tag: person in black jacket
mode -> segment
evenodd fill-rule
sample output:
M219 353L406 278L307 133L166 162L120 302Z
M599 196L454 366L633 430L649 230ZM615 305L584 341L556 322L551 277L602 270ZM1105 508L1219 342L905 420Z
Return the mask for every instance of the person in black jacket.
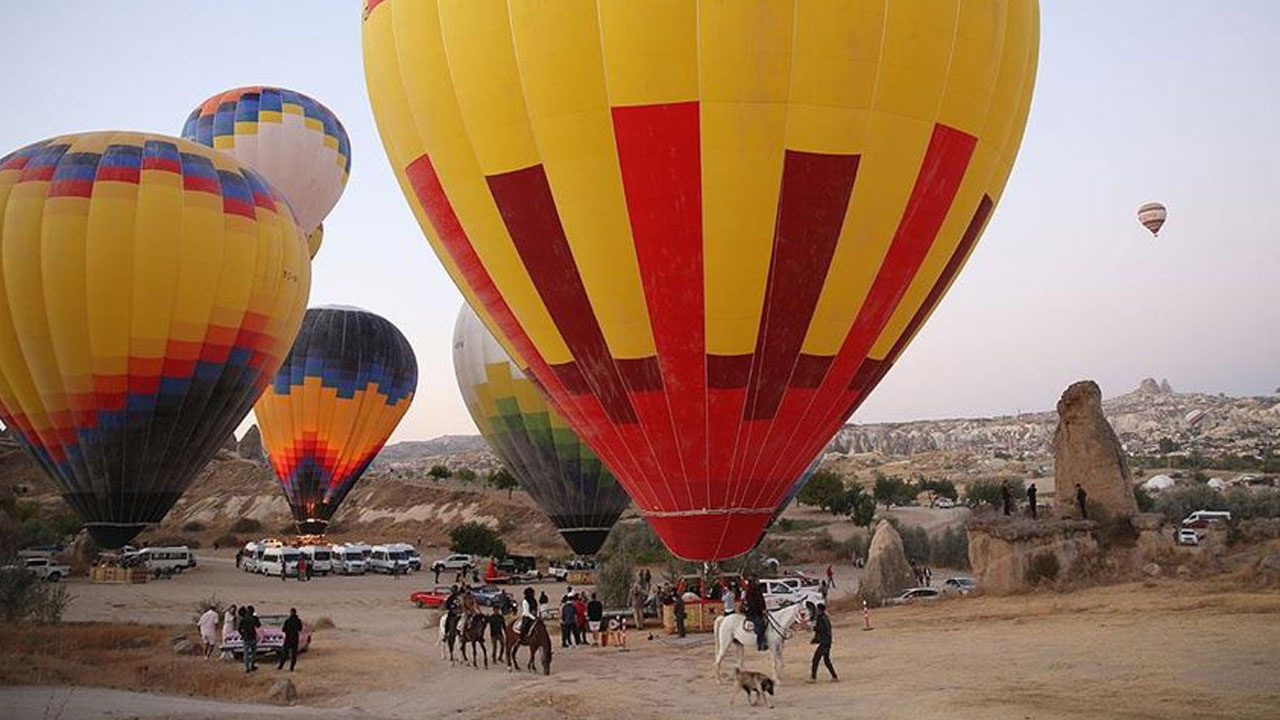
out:
M808 682L816 682L816 675L820 660L824 662L827 669L831 676L832 681L837 681L838 677L830 658L830 652L832 641L832 627L828 616L825 611L825 604L819 603L816 607L814 618L815 635L811 642L817 646L811 661L811 673Z
M768 627L767 612L767 606L762 587L755 577L751 577L748 582L743 611L746 618L752 623L755 630L757 641L757 650L763 651L768 649L767 632Z
M291 673L295 669L298 653L299 639L302 628L302 623L295 608L291 608L289 617L285 621L282 628L284 635L284 642L280 652L278 670L282 669L287 657L289 661Z
M685 620L687 615L686 611L685 602L681 594L677 590L673 595L673 614L676 630L680 638L686 637Z
M598 599L596 593L591 593L591 599L587 604L587 619L588 627L591 637L591 644L598 645L600 641L600 632L603 620L603 604Z
M243 613L240 617L237 629L242 639L245 674L256 670L257 631L261 626L261 621L256 617L254 606L246 606L241 609Z

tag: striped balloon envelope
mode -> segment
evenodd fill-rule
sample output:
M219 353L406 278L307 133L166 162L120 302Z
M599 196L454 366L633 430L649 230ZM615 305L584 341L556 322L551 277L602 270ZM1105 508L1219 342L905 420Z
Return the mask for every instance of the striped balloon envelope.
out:
M383 143L406 196L435 251L472 306L546 391L555 406L614 472L671 550L683 558L714 561L746 551L805 467L890 368L956 277L999 201L1022 137L1034 83L1039 37L1036 0L685 0L472 0L366 0L363 24L366 80Z
M0 158L0 418L47 473L102 547L120 547L148 525L159 522L247 413L284 358L301 322L310 288L310 268L304 236L284 201L261 176L224 154L184 140L145 133L97 132L51 138Z
M608 469L550 405L533 381L527 377L479 320L472 308L464 304L459 312L455 326L453 344L454 369L464 401L482 436L522 487L555 524L563 538L578 555L593 555L599 551L614 524L630 504L630 497Z
M323 534L336 510L407 412L417 385L417 360L405 336L393 325L379 315L353 307L329 306L308 309L295 343L273 381L254 408L268 456L290 506L300 534Z
M336 116L322 104L307 95L283 88L253 86L229 90L210 97L189 114L182 131L182 137L232 154L236 159L261 173L287 198L305 232L309 234L318 227L340 198L350 173L351 151L346 130Z

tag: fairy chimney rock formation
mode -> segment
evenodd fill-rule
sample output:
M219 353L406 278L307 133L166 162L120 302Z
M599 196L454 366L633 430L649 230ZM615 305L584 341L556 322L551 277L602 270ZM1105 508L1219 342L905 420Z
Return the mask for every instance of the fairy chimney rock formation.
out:
M266 464L267 460L266 454L263 448L261 434L256 424L251 426L244 436L239 442L238 449L238 453L241 458L264 464Z
M1080 381L1068 387L1057 404L1059 423L1054 435L1055 482L1059 506L1070 509L1071 514L1077 513L1075 501L1075 485L1080 484L1087 493L1089 503L1102 505L1112 515L1132 516L1138 511L1132 488L1132 476L1125 453L1117 436L1103 414L1100 388L1094 381Z
M868 560L861 582L861 595L871 603L878 603L893 597L916 584L914 575L907 561L900 536L895 529L888 521L882 520L877 526L868 551Z

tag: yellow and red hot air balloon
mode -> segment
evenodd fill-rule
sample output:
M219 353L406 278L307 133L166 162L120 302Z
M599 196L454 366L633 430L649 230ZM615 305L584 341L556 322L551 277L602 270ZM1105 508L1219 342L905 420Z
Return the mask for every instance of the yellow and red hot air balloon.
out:
M366 80L384 146L413 210L441 260L473 307L623 484L672 552L689 559L715 560L747 551L806 466L893 364L955 278L998 202L1020 143L1033 90L1038 48L1038 4L1034 1L839 0L568 0L552 3L517 0L366 0L363 24Z
M183 126L182 137L231 154L240 162L256 170L286 197L307 236L320 231L319 226L341 197L350 172L351 150L347 132L335 114L318 101L302 93L283 88L252 86L229 90L210 97L191 112ZM319 236L310 241L313 257L319 246Z
M145 133L97 132L51 138L0 158L0 418L47 473L102 547L120 547L148 525L159 522L246 414L283 360L302 320L310 285L310 268L304 236L285 202L260 175L223 154L181 139Z
M412 401L417 381L416 357L406 338L395 326L379 315L350 306L328 306L308 309L292 349L255 408L266 450L301 534L323 534L335 512L406 413Z

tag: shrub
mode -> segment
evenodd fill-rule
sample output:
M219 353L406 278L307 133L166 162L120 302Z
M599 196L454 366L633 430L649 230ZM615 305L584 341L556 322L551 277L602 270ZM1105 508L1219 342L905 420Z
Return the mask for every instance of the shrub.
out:
M52 523L53 530L60 536L63 537L74 535L79 532L82 522L76 513L61 513L53 518Z
M34 575L23 569L0 569L0 618L8 622L19 622L25 620L33 620L37 622L51 624L60 622L63 612L74 598L64 585L43 582Z
M929 563L934 566L961 569L969 569L968 543L967 532L963 527L950 527L933 539L930 548Z
M468 484L476 482L477 476L475 472L469 468L464 467L458 470L454 475L459 481Z
M262 524L259 520L252 518L244 517L236 520L232 525L230 529L231 533L243 534L256 533L261 532L263 528Z
M630 606L629 597L635 571L631 556L626 552L619 552L603 562L597 574L595 588L601 602L608 608L626 608Z
M60 538L59 534L44 521L37 517L29 517L21 521L15 540L15 544L19 549L36 546L55 544Z
M1155 499L1141 486L1135 486L1133 491L1136 504L1140 512L1153 512L1156 506Z
M181 526L181 530L184 532L194 533L203 531L205 527L201 522L193 520L185 523Z
M456 553L461 553L501 558L505 557L507 553L506 547L497 531L484 524L477 522L469 522L458 525L450 533L450 551Z
M969 483L965 490L965 504L973 509L985 503L1000 509L1004 503L1001 488L1002 482L1008 482L1013 497L1015 501L1026 499L1026 490L1022 479L1011 479L1006 481L996 480L981 480Z
M452 473L447 466L441 464L437 464L432 466L428 472L428 475L438 481L442 479L446 479L452 476Z
M1025 572L1025 579L1028 584L1035 585L1056 580L1060 572L1060 563L1055 553L1044 551L1033 556Z
M230 533L224 533L213 540L213 545L219 547L228 547L230 548L239 547L243 544L237 535Z

